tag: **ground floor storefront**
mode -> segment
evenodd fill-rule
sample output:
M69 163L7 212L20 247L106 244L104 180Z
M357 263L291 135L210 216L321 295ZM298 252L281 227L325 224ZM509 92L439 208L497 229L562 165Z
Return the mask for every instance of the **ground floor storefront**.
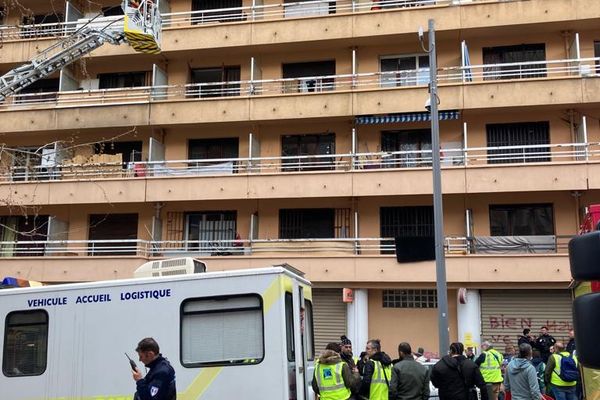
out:
M408 341L415 350L420 347L432 356L438 351L438 333L437 296L434 288L420 288L352 289L352 296L343 296L343 288L321 288L317 286L313 290L315 333L315 351L320 353L328 342L339 341L341 335L347 335L353 342L356 355L363 350L367 340L373 338L380 339L384 351L396 356L398 343ZM538 336L541 326L546 326L550 334L558 340L566 340L572 327L571 306L571 295L568 289L462 289L448 289L448 301L450 341L459 340L476 348L484 341L489 341L502 353L508 345L516 346L518 337L525 328L530 328L533 336Z

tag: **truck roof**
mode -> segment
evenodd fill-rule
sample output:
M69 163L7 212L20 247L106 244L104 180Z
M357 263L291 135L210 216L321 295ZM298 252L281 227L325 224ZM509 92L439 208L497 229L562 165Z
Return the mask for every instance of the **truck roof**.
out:
M46 292L108 287L112 287L162 283L182 281L210 279L215 279L227 277L237 277L263 275L272 275L285 274L306 284L311 282L299 275L293 267L284 264L284 265L250 269L208 272L193 274L178 275L165 277L136 278L89 282L61 284L37 287L12 288L0 290L0 296L7 295L20 294L36 292Z

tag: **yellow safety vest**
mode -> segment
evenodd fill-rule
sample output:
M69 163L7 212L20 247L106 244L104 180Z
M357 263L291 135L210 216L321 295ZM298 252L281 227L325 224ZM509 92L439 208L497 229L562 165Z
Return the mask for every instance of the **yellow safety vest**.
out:
M315 378L320 394L320 398L323 400L347 400L351 396L351 392L349 388L347 388L343 380L342 373L344 362L341 361L336 364L317 364L315 370Z
M551 354L555 362L555 366L551 376L551 384L556 386L563 387L569 387L576 386L577 382L575 381L571 382L563 381L560 377L561 365L561 357L569 357L570 353L566 352L562 352L558 354ZM573 357L577 366L579 366L578 360L575 355Z
M370 391L369 400L388 400L389 384L391 377L392 370L390 364L386 367L383 366L380 361L373 360L374 364L374 370L370 386Z
M489 349L488 351L484 351L485 358L484 362L480 366L480 370L484 379L485 383L499 383L503 382L501 370L501 366L503 362L503 356L498 352L494 349Z

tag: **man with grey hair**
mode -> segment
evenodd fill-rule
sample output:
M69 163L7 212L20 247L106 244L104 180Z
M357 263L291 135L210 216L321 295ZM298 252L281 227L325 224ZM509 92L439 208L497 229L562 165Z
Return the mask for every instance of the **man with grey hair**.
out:
M489 341L484 341L481 346L482 352L480 356L474 362L479 366L488 390L488 396L489 400L498 400L498 396L502 388L503 379L501 370L503 363L503 358L502 354L495 350Z
M526 343L522 343L519 347L519 354L508 364L507 371L504 381L505 390L510 392L513 400L538 400L543 399L538 383L537 374L535 368L530 361L532 357L532 346Z

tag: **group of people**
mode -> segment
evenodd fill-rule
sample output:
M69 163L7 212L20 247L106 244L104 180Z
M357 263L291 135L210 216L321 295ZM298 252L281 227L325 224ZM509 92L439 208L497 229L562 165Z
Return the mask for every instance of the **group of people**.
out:
M572 331L570 341L567 345L551 337L544 326L540 338L532 339L527 329L522 335L529 340L519 340L518 353L504 355L496 350L489 341L481 344L481 353L478 357L471 351L465 352L464 344L457 342L450 344L449 352L430 369L421 363L424 359L421 354L413 353L409 343L400 343L398 347L398 359L394 360L381 349L381 343L376 338L367 342L366 351L358 357L353 355L351 341L343 335L340 343L329 343L316 362L312 387L321 400L357 400L361 399L382 400L428 400L430 395L430 382L439 390L439 400L544 400L551 396L554 400L578 400L580 381L579 364L575 353L575 345Z
M542 327L540 335L536 338L531 337L530 329L523 329L523 335L518 337L519 354L522 345L528 345L531 350L531 363L535 370L539 391L543 394L548 395L557 400L580 400L582 392L579 365L576 354L576 347L573 329L569 331L569 341L565 343L557 340L549 334L547 327ZM504 355L504 365L515 356L514 347L507 344ZM571 370L565 373L564 369Z
M321 400L355 400L360 399L383 400L393 399L404 400L428 400L430 392L429 386L430 378L429 369L415 360L410 344L405 342L398 344L398 359L392 360L390 356L381 350L381 342L377 339L372 339L367 342L365 351L358 358L353 355L351 342L346 336L342 336L340 343L334 342L327 345L325 350L315 362L315 370L312 388Z

